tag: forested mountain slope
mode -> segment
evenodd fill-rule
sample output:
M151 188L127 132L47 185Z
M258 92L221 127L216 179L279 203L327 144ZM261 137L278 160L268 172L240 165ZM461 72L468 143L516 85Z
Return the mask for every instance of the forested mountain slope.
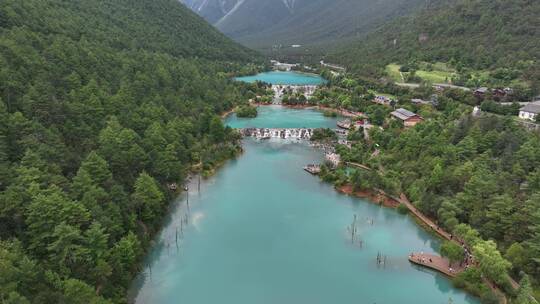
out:
M181 182L192 164L202 162L204 170L237 153L232 132L224 128L218 115L238 101L245 100L242 87L229 80L229 74L258 59L258 55L231 41L175 0L2 0L0 4L0 303L124 303L127 287L136 271L138 262L159 224L171 195L166 188L167 183Z
M467 67L477 69L488 69L507 68L520 70L531 74L527 77L532 80L538 75L536 61L540 60L540 17L540 2L532 0L453 0L446 2L436 1L431 7L411 16L401 18L383 27L349 47L329 56L329 60L341 62L358 71L381 72L385 65L392 62L405 63L410 60L416 60L433 62L440 61L449 62L458 67Z
M363 35L384 22L415 10L425 4L426 0L382 0L378 1L364 0L232 0L228 1L220 0L182 0L186 4L215 25L221 31L246 45L260 49L267 49L275 45L289 46L293 44L297 44L324 47L331 47L334 43L344 41ZM222 16L216 20L216 15Z

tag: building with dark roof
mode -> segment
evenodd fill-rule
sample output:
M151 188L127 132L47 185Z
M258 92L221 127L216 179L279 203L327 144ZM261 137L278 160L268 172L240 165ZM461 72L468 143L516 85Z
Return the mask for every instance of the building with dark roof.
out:
M390 113L392 116L397 119L402 121L405 127L412 127L419 123L423 121L423 118L419 115L405 109L401 108L400 108Z
M519 117L523 119L534 120L532 121L536 120L537 115L540 114L540 99L539 101L535 101L528 104L521 108L519 113Z

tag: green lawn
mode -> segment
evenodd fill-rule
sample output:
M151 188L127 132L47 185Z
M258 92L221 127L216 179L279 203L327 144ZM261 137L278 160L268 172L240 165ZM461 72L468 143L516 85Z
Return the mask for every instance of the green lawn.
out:
M390 78L396 82L402 83L403 82L404 82L403 78L402 78L399 70L401 66L396 64L390 64L386 66L386 72Z
M438 62L431 65L431 71L427 70L428 63L423 63L419 64L420 69L415 74L426 81L434 83L450 83L450 81L455 72L452 68L448 67L447 63ZM395 64L390 64L386 66L385 70L388 76L396 82L405 82L401 76L400 71L401 65ZM405 75L408 73L402 73Z
M435 70L431 71L426 71L420 70L415 73L419 76L419 77L427 81L429 81L433 83L450 83L453 73L445 71L439 71Z

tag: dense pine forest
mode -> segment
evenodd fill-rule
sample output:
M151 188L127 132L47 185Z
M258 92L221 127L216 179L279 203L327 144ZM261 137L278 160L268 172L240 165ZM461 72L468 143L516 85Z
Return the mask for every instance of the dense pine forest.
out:
M540 177L540 137L523 129L511 119L490 115L473 117L468 114L460 115L461 111L451 102L440 105L443 114L434 116L431 120L413 129L404 131L398 126L388 126L384 132L373 132L373 141L369 144L363 142L349 151L343 150L345 158L352 161L366 163L380 169L375 173L357 171L350 180L358 190L378 188L397 195L403 192L426 214L437 220L442 227L465 239L470 245L480 265L479 269L472 269L463 273L455 283L487 298L487 291L481 287L481 274L499 284L510 296L516 294L507 278L507 273L519 280L524 272L531 275L534 282L538 282L540 275ZM373 157L373 151L380 149L380 155Z
M510 80L520 77L538 91L540 87L540 70L537 62L540 57L540 22L538 16L540 9L540 2L532 0L463 0L441 1L429 1L427 7L412 15L400 18L383 26L352 46L341 49L329 56L328 60L346 64L354 71L365 76L378 77L384 76L384 67L390 63L406 64L423 61L432 63L439 62L449 63L460 72L464 70L484 70L493 71L493 77Z
M166 185L181 182L195 164L204 173L237 153L236 135L222 125L219 114L245 99L245 88L230 82L230 74L247 72L259 59L255 53L233 43L175 0L69 0L4 0L0 5L0 303L126 303L126 288L137 271L138 263L156 230L172 196Z

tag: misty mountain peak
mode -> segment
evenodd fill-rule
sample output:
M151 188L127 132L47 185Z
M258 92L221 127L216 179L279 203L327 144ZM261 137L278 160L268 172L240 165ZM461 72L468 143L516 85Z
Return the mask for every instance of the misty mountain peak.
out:
M274 45L294 45L325 44L329 45L349 39L356 39L363 34L368 32L384 22L397 16L403 15L420 7L426 0L276 0L180 0L185 4L207 20L227 35L248 46L259 49L267 49Z

